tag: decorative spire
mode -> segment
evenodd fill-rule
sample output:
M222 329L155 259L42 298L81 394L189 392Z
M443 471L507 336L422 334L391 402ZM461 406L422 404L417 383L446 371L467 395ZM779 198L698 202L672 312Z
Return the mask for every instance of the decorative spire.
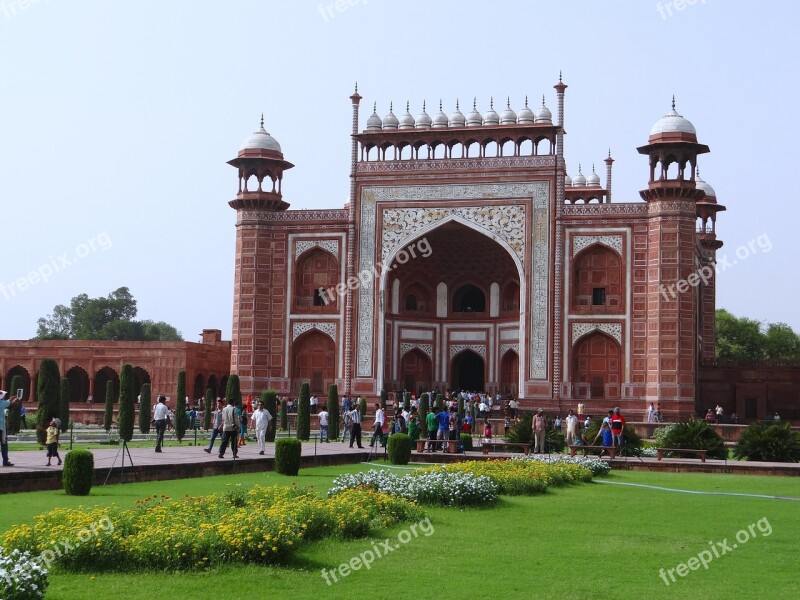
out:
M559 83L562 83L562 72L560 69L559 74Z
M426 112L426 102L427 101L423 100L423 112Z
M393 111L393 103L394 102L390 101L390 113L394 112Z
M440 97L439 106L439 111L442 112L442 100Z
M582 168L580 162L579 164L579 174L583 175L582 174Z
M490 109L494 110L493 109L493 97L494 96L490 97Z
M410 103L407 99L407 113L410 112Z
M355 85L355 89L354 93L357 94L358 94L358 84L356 80Z
M545 96L543 93L542 100L542 105L544 108L545 104Z
M528 108L528 97L526 94L525 99L525 105L524 103L525 108Z
M510 109L510 96L507 96L507 108Z
M672 109L675 110L676 103L675 100L675 96L673 93L672 100Z
M456 105L456 109L458 112L459 108L459 101L457 98Z
M377 103L375 101L373 107L373 112L377 113L376 112Z
M476 110L476 97L474 97L473 102L473 110Z
M611 151L609 147L608 154L608 158L611 158Z
M595 163L593 163L592 166L592 172L595 173Z
M263 111L261 114L260 125L263 130L264 127L264 116Z

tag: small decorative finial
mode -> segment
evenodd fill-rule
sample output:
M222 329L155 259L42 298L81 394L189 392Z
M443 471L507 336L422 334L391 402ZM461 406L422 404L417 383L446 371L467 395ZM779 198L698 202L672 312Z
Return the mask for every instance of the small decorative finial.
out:
M439 111L442 112L442 100L440 97L439 107Z
M525 99L525 108L528 108L528 97L526 94Z
M473 102L473 110L476 110L476 97L474 97Z
M426 112L426 102L427 101L423 100L423 112Z
M393 110L393 103L394 102L390 101L390 114Z
M698 180L700 177L700 169L699 164L696 168L696 173Z
M507 96L507 108L511 109L510 108L510 96Z
M545 104L545 96L543 93L542 100L542 105L544 108Z
M260 125L263 130L264 127L264 118L263 111L261 114Z
M459 111L459 101L457 98L456 105L456 110Z
M494 110L493 109L493 97L494 96L490 97L490 109Z
M560 69L559 74L559 83L563 83L562 80L562 72Z
M580 162L579 165L579 174L582 174L582 168Z
M375 101L373 107L373 112L376 113L376 110L377 104Z
M675 110L675 96L673 93L672 100L672 109Z
M355 92L357 95L358 91L358 84L356 80L355 85Z
M595 173L595 163L593 163L592 166L592 172Z
M411 112L410 111L410 103L407 99L407 113Z
M611 151L609 147L608 154L608 158L611 158Z

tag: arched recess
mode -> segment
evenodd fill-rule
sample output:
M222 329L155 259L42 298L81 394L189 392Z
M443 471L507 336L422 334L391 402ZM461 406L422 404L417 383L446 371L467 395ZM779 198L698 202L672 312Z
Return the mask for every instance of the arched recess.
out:
M69 393L69 398L71 403L81 403L86 401L89 395L90 383L90 379L88 374L81 366L74 366L66 372L65 376L68 381Z
M580 312L605 313L619 313L624 312L625 304L624 300L625 296L624 279L622 260L619 254L605 245L596 243L580 252L574 259L572 290L572 306Z
M463 390L476 392L480 392L484 391L485 385L485 362L483 358L475 352L469 350L465 350L456 355L451 362L451 384L453 390Z
M226 373L226 375L221 376L218 391L218 395L222 397L227 397L227 386L229 377Z
M500 366L500 385L501 393L506 394L510 394L516 397L518 394L519 370L519 357L516 351L512 350L507 350L501 359Z
M222 397L222 395L219 390L218 385L218 380L216 374L212 374L208 376L207 389L212 389L212 394L215 398Z
M134 367L135 397L140 395L142 386L146 383L151 383L151 379L149 373L143 368L138 366ZM151 399L153 398L153 394L154 390L151 389Z
M417 391L421 389L429 390L433 389L432 372L432 361L427 355L417 348L415 348L402 355L400 367L400 382L406 390L413 390Z
M335 383L336 367L336 354L334 341L327 335L317 330L311 330L297 338L292 345L292 389L299 389L300 383L309 381L312 393L321 394L327 394L328 386Z
M8 388L9 396L16 395L17 390L9 389L13 382L13 378L18 375L22 378L23 400L25 401L29 401L33 400L33 391L31 385L31 377L28 371L20 365L16 365L7 372L3 385Z
M191 398L192 401L196 401L205 396L205 383L204 376L199 372L195 377L193 387L193 392Z
M472 284L467 284L460 287L454 292L452 302L452 308L453 312L461 313L466 312L482 313L486 312L486 295L482 289Z
M339 262L332 254L318 247L314 247L303 254L297 259L294 280L293 305L295 310L303 312L335 312L338 302L338 295L332 289L339 283Z
M595 331L579 339L573 350L573 369L572 382L589 384L590 398L615 398L619 397L621 370L620 347L614 339L599 331Z
M95 373L93 385L94 394L93 399L95 404L104 404L106 400L106 395L107 381L113 381L113 402L117 403L119 395L119 374L112 368L107 366L100 369Z
M416 281L403 288L400 299L400 313L411 316L426 316L433 312L434 304L434 296L432 291L426 286L420 282Z
M501 298L501 313L518 313L520 308L520 287L518 281L509 281L504 287Z

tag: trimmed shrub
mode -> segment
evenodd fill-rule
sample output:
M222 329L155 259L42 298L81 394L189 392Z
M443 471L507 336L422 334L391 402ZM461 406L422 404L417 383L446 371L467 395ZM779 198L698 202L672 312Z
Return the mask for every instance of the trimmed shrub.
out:
M464 410L464 400L462 396L459 396L457 402L457 413L460 420L463 421L465 415Z
M108 380L106 384L106 389L104 405L104 423L103 427L106 432L110 432L112 424L113 416L114 394L114 384L112 380Z
M285 398L281 401L280 410L280 431L288 431L288 398L284 397Z
M308 382L301 383L301 387L298 402L296 433L297 440L310 440L310 386Z
M119 400L118 427L120 439L125 442L130 441L133 434L135 411L135 404L134 387L135 383L133 367L129 364L123 364L120 374L120 395Z
M211 388L206 389L204 403L204 415L203 428L207 431L211 429L213 412L216 408L216 404L214 394Z
M187 429L188 421L186 411L186 374L185 370L179 370L178 377L176 395L177 396L176 405L174 413L175 419L175 431L177 440L181 442Z
M437 413L442 411L441 410L443 409L444 405L444 400L442 395L441 394L437 394L436 396L434 405Z
M149 433L151 420L151 387L150 383L143 383L140 393L139 412L139 431L144 434Z
M473 439L471 435L466 433L461 433L460 436L461 445L462 445L465 451L469 451L473 450Z
M335 384L330 384L328 392L328 402L327 409L329 413L329 439L339 439L340 408L339 403L338 386Z
M227 382L225 395L226 399L230 399L232 405L239 406L242 404L242 399L239 376L234 374L230 376Z
M298 474L300 466L302 445L300 440L292 438L281 438L275 442L275 469L277 473L285 475L294 476Z
M6 420L7 433L11 435L19 432L20 427L26 427L21 418L21 403L15 403L8 408L8 417ZM16 395L18 389L23 388L23 379L20 375L16 375L12 378L10 387L8 388L9 396Z
M752 424L742 431L734 450L734 456L738 459L753 461L786 462L800 462L800 433L792 433L789 422L778 421L769 423L757 422Z
M396 465L405 465L409 463L411 455L412 445L412 440L407 434L397 433L389 436L387 449L390 463Z
M66 378L62 378L60 382L59 405L59 419L61 420L60 433L65 433L69 428L70 398L69 380Z
M429 393L422 393L420 397L419 409L420 419L420 431L425 434L427 433L427 423L426 418L428 413L430 412L429 407Z
M699 449L706 449L708 458L727 459L727 450L722 439L716 432L712 425L702 420L693 419L686 423L677 423L664 438L665 447L674 448ZM628 430L624 435L628 444ZM680 456L680 453L669 453L674 456Z
M275 442L277 423L277 392L271 388L262 392L260 399L263 404L265 409L269 412L272 418L266 432L265 441L270 442Z
M387 406L388 398L388 393L385 389L381 389L380 392L380 404L381 408L385 410Z
M367 409L367 402L365 397L361 396L359 399L359 410L362 421L366 417Z
M89 494L93 483L94 475L94 458L92 453L86 450L76 449L67 453L64 460L64 465L62 475L62 482L67 495L84 496Z
M508 441L516 443L532 443L532 415L528 414L523 414L510 428L508 436Z
M410 405L411 393L406 391L403 395L403 409L406 410L410 410Z
M46 358L41 361L37 385L38 408L37 413L37 437L39 444L44 444L46 436L46 430L52 418L58 416L60 396L60 376L57 364L54 359ZM16 394L14 390L9 394ZM19 416L16 421L19 422Z

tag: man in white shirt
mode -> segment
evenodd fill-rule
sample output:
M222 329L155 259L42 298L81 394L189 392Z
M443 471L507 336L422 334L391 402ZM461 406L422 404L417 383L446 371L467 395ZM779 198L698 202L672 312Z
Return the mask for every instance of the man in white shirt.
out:
M322 406L322 410L320 412L318 416L319 420L320 434L320 442L330 442L329 435L329 414L326 409L326 406Z
M231 447L234 459L238 457L238 445L237 441L240 424L240 419L236 416L235 407L231 399L227 398L225 407L222 411L222 416L223 440L218 457L223 458L229 443Z
M264 456L265 450L265 443L266 433L270 423L272 416L264 407L262 402L257 402L257 409L253 411L251 418L251 428L255 429L257 440L259 447L259 454Z
M565 420L566 426L566 441L567 445L575 445L575 440L577 432L578 419L575 415L572 410L570 410Z
M310 398L310 410L311 414L316 414L318 405L318 399L315 393Z
M223 403L219 398L216 402L216 410L213 411L212 418L212 433L209 445L204 451L210 454L213 448L216 437L221 436L222 430L222 415ZM211 407L207 407L207 410L211 410Z
M384 443L383 434L383 428L385 420L385 411L381 408L380 404L376 403L375 406L376 411L374 425L374 431L369 446L373 447L377 438L383 446Z
M169 410L166 404L166 396L159 396L156 404L153 409L153 419L155 423L156 435L156 442L155 453L162 453L163 438L167 423L167 418L169 414Z
M354 402L354 407L348 414L351 424L350 442L349 447L352 448L355 440L359 449L364 447L361 442L361 420L360 407L358 402Z

